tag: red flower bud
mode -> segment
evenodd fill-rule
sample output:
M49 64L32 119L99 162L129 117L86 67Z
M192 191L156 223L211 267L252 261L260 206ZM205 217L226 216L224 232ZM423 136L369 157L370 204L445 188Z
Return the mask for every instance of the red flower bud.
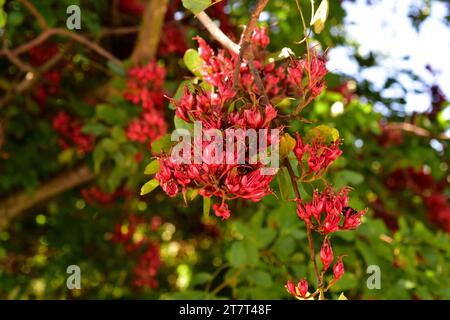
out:
M295 285L290 281L288 281L286 285L287 286L285 286L289 293L293 295L293 296L297 296L296 289Z
M221 203L223 204L214 204L212 207L214 211L216 216L221 217L223 221L224 220L228 219L230 216L230 212L226 203Z
M306 279L304 278L298 283L297 287L300 294L303 298L305 298L307 294L308 290L308 284Z
M336 281L341 278L344 273L344 265L342 259L342 257L338 257L338 259L336 263L333 268L334 277L335 281Z
M334 257L332 249L330 242L328 238L325 238L320 252L320 258L322 262L324 267L324 271L326 271L334 259Z

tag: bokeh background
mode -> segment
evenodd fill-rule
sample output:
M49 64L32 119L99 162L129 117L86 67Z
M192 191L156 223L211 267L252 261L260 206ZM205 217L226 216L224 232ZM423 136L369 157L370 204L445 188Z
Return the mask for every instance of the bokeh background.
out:
M54 0L0 0L0 259L0 299L95 299L114 298L169 299L235 298L244 299L288 299L284 285L288 279L298 279L313 272L308 261L306 234L295 213L295 204L267 197L260 203L236 202L232 219L223 222L216 218L203 216L201 199L193 199L186 208L181 197L170 200L160 189L145 197L139 196L140 187L147 179L143 170L151 158L149 144L164 132L172 130L174 112L162 95L175 96L180 83L191 76L183 61L185 49L197 47L192 38L197 35L213 41L199 22L176 0L100 0L96 1ZM450 299L450 268L449 139L450 53L449 2L436 0L330 0L330 12L325 29L320 35L312 35L312 46L328 55L327 91L304 111L304 118L337 128L344 141L343 154L326 175L335 186L352 185L351 206L360 209L367 207L369 212L356 232L337 234L333 247L336 255L346 252L346 274L331 290L334 298L343 291L349 299ZM149 119L124 96L128 70L146 45L151 50L143 55L157 60L166 72L162 88L151 97L164 103L164 112ZM305 53L305 44L298 44L303 32L298 10L294 0L271 0L260 18L260 24L270 27L270 49L275 53L288 46L299 56ZM223 0L206 11L230 37L236 39L247 22L255 0ZM67 7L74 4L81 8L81 30L66 30ZM69 290L66 285L68 265L78 265L81 270L81 290ZM381 289L371 291L366 284L368 265L378 265L381 270ZM154 30L151 43L142 45L140 41L142 24ZM299 1L308 22L310 18L310 0ZM295 131L305 125L298 121L290 130Z

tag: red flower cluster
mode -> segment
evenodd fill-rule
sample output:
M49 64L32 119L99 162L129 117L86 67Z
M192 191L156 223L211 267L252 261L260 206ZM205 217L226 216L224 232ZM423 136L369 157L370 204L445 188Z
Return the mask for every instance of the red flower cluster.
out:
M81 131L82 125L77 121L66 113L64 112L59 112L53 119L53 127L58 133L60 137L59 137L58 141L62 149L66 149L73 145L81 152L87 153L93 150L93 145L94 139L92 136L84 134Z
M310 229L319 233L325 235L319 255L323 267L321 275L321 280L335 259L330 240L331 233L343 230L352 230L358 227L361 223L361 218L368 210L363 210L358 212L352 208L348 207L348 188L344 188L336 193L328 186L321 194L316 190L314 191L312 201L305 203L299 200L297 202L297 216L304 221ZM286 286L288 292L296 297L305 299L308 286L306 279L304 279L298 284L297 288L289 281ZM331 284L340 279L344 273L344 265L341 257L338 257L333 269L333 273L334 277Z
M253 53L255 58L254 63L255 68L260 75L264 86L265 93L270 98L283 98L287 96L301 96L305 97L304 105L308 104L314 98L325 88L324 78L327 73L325 59L315 54L307 58L296 60L292 60L291 66L286 66L286 63L282 63L277 67L274 59L268 58L268 52L266 48L270 42L267 32L267 28L255 29L252 35ZM199 69L205 81L220 90L228 84L234 77L234 71L238 58L236 55L228 56L223 49L216 54L201 37L195 37L199 44L199 54L204 63ZM247 62L242 62L240 66L239 79L240 89L247 93L251 96L255 94L259 95L263 94L256 85L254 79ZM308 77L308 81L303 81L306 75Z
M140 118L132 120L126 130L128 138L132 141L138 141L142 143L149 141L153 141L162 135L167 131L167 125L165 121L163 112L164 98L163 84L165 76L165 69L157 64L154 60L145 66L132 68L129 72L127 86L124 92L124 97L134 104L142 106L142 113Z
M137 287L146 287L155 288L158 286L158 282L156 278L158 270L161 266L160 253L160 249L158 244L153 243L149 243L146 250L140 257L137 265L134 269L134 273L135 277L134 284Z
M159 230L161 223L161 218L157 216L153 217L149 225L148 225L143 217L132 214L128 218L128 222L124 224L117 224L112 238L112 242L123 244L127 253L130 254L134 253L138 251L143 253L139 255L137 264L133 270L134 276L134 285L137 287L146 287L155 288L158 286L157 275L159 269L161 265L160 250L159 244L157 240L153 240L145 233L148 233L148 229L153 232L155 232Z
M318 176L322 174L343 152L339 149L340 141L338 138L335 142L328 146L320 135L316 136L310 144L304 144L298 132L296 135L296 144L293 151L303 169L303 161L306 159L309 169L306 173L304 169L302 173L303 178L311 174Z
M326 235L341 230L351 230L357 228L361 222L361 218L368 210L363 210L358 212L348 206L348 188L343 188L340 192L334 193L331 188L326 188L321 194L316 190L314 191L312 200L310 202L306 203L298 201L297 206L297 216L304 221L308 227L322 234Z
M36 88L36 94L35 98L41 107L45 105L48 95L54 95L58 93L60 89L61 75L59 71L53 70L49 70L42 75L42 80ZM56 55L59 51L57 44L48 44L34 47L29 51L30 57L30 64L34 67L39 67L43 65L50 59Z
M230 212L226 200L230 200L240 198L258 202L263 197L271 192L269 185L274 175L262 175L261 169L264 167L260 164L251 165L229 164L209 164L205 162L199 164L176 164L167 156L161 156L159 160L160 166L160 170L155 177L159 182L165 192L172 197L182 192L184 196L188 188L198 189L199 194L205 197L215 196L221 199L220 204L214 204L212 208L217 216L227 220L230 216Z
M444 177L441 181L436 181L431 174L426 173L422 170L416 170L410 166L409 168L399 169L392 172L386 180L386 186L391 190L396 191L411 190L421 197L427 209L427 216L431 222L450 233L450 208L448 196L444 192L444 188L447 184L447 183Z
M97 186L91 186L93 187L85 188L81 189L81 194L88 205L92 205L97 204L104 206L110 205L113 201L119 197L127 197L131 194L127 189L121 188L111 193L107 193Z
M178 24L173 22L166 22L163 28L164 36L161 38L158 49L158 55L162 57L171 54L176 54L182 56L188 48L187 42L186 41L186 37L184 28Z

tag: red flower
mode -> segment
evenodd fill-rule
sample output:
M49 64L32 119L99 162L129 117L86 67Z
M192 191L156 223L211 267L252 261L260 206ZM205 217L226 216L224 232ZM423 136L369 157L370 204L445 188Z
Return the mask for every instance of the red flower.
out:
M306 297L308 290L308 284L306 279L304 278L298 283L297 287L301 296L304 298Z
M296 297L298 296L298 295L296 291L296 286L289 280L286 285L286 289L287 289L289 293Z
M296 286L290 281L289 280L285 286L288 292L294 296L294 297L299 298L299 297L306 298L308 291L308 284L306 279L304 278L298 282L297 286Z
M333 268L334 280L336 281L341 278L344 273L344 265L342 259L342 257L338 257L338 259L336 263Z
M334 259L334 257L330 241L328 238L325 238L321 248L320 254L320 258L322 262L324 267L323 270L326 271Z
M221 203L223 204L214 204L212 207L217 217L221 217L223 221L224 220L228 219L230 216L230 212L226 203Z
M92 151L94 138L93 136L83 134L81 131L81 124L73 118L64 112L59 112L53 119L52 125L55 130L59 135L59 143L62 149L66 149L70 147L71 144L75 145L79 151L86 153Z
M345 216L344 223L342 229L349 230L356 229L361 223L361 218L367 211L367 209L362 210L358 212L352 208L347 207L343 210L345 211Z

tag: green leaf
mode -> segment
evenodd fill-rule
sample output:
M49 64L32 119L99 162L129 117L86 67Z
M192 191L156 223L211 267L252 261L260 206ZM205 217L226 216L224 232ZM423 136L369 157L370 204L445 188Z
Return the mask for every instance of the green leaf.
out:
M170 134L166 134L155 140L151 145L151 149L152 153L157 154L159 154L163 152L167 152L170 150L172 143Z
M89 124L85 124L82 129L82 133L86 134L90 134L96 136L100 136L106 134L108 131L108 127L100 123L87 123Z
M155 179L152 179L142 186L140 194L141 196L147 194L151 192L157 187L159 186L159 181Z
M282 167L279 171L277 175L277 179L280 195L282 199L283 200L287 201L285 200L291 199L292 191L292 189L289 174L286 168Z
M99 144L105 151L111 154L113 154L117 152L119 148L119 147L116 141L110 138L105 138L101 140Z
M280 260L284 261L288 259L295 250L295 242L293 238L289 236L280 238L275 242L274 249L275 254L279 257Z
M355 186L361 184L364 180L364 176L361 174L355 171L349 170L343 170L338 172L337 172L334 178L335 183L335 187L338 188L348 185L351 186Z
M156 159L156 160L151 161L145 168L144 174L147 175L151 175L156 173L159 172L160 167L159 160Z
M185 53L183 59L184 62L187 68L195 75L199 77L201 77L200 68L202 66L203 62L198 52L194 49L188 49Z
M105 159L106 157L105 151L100 144L95 149L93 153L94 169L95 174L100 172L101 165Z
M116 126L112 128L111 133L112 138L118 143L123 143L127 141L127 137L125 131L120 127Z
M230 264L235 267L240 267L244 265L245 265L247 259L246 258L246 251L244 245L242 241L238 241L233 243L230 250Z
M100 104L96 106L96 113L98 117L99 118L112 125L122 125L126 124L127 119L127 115L125 111L123 109L105 104Z
M241 242L245 243L244 244L246 255L246 262L248 265L255 266L258 264L259 260L259 252L255 243L255 241L245 240Z
M258 286L263 287L271 287L273 283L271 276L266 272L260 270L250 271L247 277L250 282Z
M210 212L211 204L211 198L205 197L203 197L203 215L204 217L208 217Z
M257 241L256 239L256 244L258 247L259 248L264 248L268 246L274 239L276 235L276 231L273 229L269 228L265 228L263 229L259 229L258 236Z
M190 10L196 15L202 11L203 11L208 8L211 4L211 0L182 0L183 5L186 9Z
M204 272L200 272L200 273L194 275L191 282L192 286L198 285L202 285L211 280L212 279L212 275L209 273Z
M174 116L174 124L176 129L186 129L190 131L193 131L194 125L191 123L189 123L182 119L176 116Z
M7 17L5 12L4 11L3 7L5 2L5 0L0 0L0 28L3 28L5 26Z

